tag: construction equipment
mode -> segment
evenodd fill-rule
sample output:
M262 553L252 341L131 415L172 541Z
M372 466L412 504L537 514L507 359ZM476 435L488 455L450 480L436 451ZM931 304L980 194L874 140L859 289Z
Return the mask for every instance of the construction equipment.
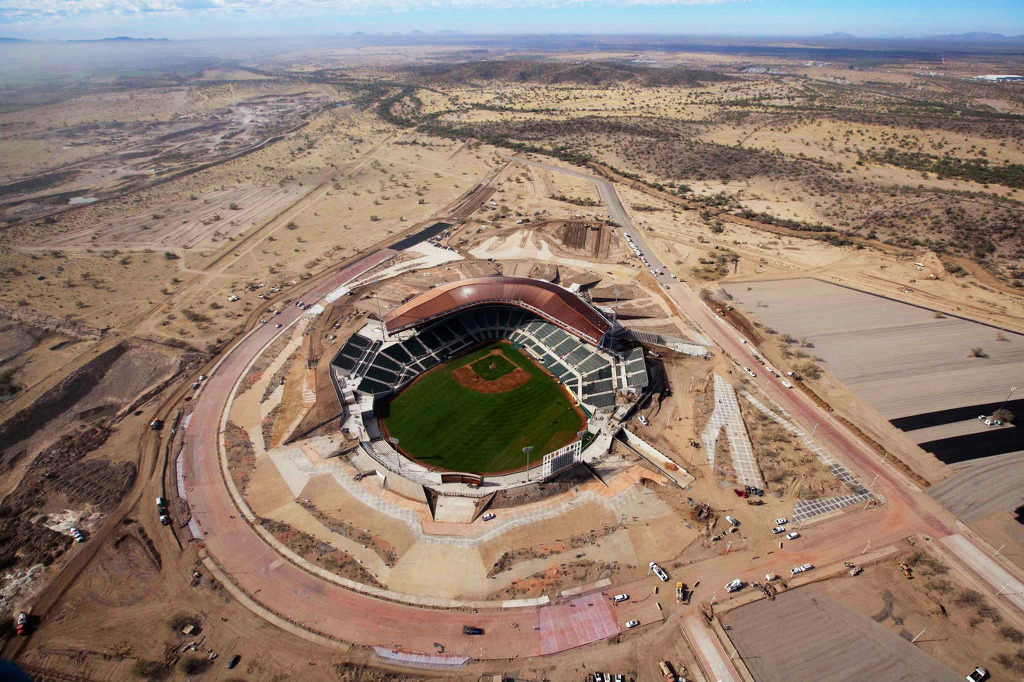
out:
M913 578L912 570L904 561L900 561L898 565L903 572L905 576L908 580Z
M681 581L677 581L676 586L676 596L677 602L689 602L689 591L686 584Z
M662 673L664 677L667 682L675 682L675 674L673 670L670 662L662 660L659 664Z
M760 506L765 504L764 500L757 498L747 498L747 504L753 506Z

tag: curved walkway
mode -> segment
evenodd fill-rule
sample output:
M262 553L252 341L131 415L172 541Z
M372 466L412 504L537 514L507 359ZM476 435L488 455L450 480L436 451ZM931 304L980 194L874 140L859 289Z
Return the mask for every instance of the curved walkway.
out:
M605 600L599 595L584 598L601 627L590 627L577 622L575 603L567 602L505 611L497 610L477 613L416 607L360 594L299 568L269 546L237 510L228 489L218 456L222 415L240 378L257 355L281 332L270 325L261 325L244 337L223 359L207 381L197 401L185 434L182 458L185 487L194 522L206 550L237 587L265 609L293 624L329 637L366 646L401 647L414 652L432 652L437 641L449 651L480 659L532 656L560 651L603 639L618 632ZM349 266L301 297L310 304L381 262L388 254L377 252ZM286 327L305 313L294 306L286 306L277 319ZM497 636L472 637L461 634L464 623L478 626ZM446 570L441 566L424 570Z

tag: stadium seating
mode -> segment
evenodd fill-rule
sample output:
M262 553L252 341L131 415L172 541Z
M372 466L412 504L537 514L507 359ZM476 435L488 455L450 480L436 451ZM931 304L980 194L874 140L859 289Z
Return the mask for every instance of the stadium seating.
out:
M645 385L648 379L642 349L634 349L624 359L616 360L605 352L597 352L593 347L556 325L528 311L515 307L496 305L462 311L425 325L405 340L383 343L355 334L342 347L333 363L341 375L359 378L358 390L376 395L383 395L396 391L422 373L442 362L486 341L505 339L521 346L585 404L598 410L615 406L615 391Z

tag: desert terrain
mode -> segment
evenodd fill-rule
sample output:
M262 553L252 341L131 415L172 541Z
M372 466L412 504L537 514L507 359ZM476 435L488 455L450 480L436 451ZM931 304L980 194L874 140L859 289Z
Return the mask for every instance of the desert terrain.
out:
M90 62L52 82L6 73L9 102L0 108L0 453L0 612L5 655L38 679L548 679L583 679L608 669L636 681L660 678L663 659L689 679L779 679L784 670L819 679L955 679L984 664L996 679L1018 679L1024 667L1022 598L1004 587L1024 576L1019 420L1024 404L1011 391L1024 377L1024 83L969 80L980 73L1015 73L1020 57L818 59L693 50L536 49L485 44L375 44L368 40L201 54L193 64L132 76ZM397 306L443 283L496 274L540 279L583 293L646 358L652 390L617 398L625 419L601 456L562 476L489 501L496 519L440 520L429 492L385 474L350 431L330 363L347 338ZM12 622L22 610L32 615L31 636L17 637ZM987 558L982 570L968 567L961 539ZM482 638L458 632L476 622L487 624ZM648 568L654 560L672 576L663 583Z

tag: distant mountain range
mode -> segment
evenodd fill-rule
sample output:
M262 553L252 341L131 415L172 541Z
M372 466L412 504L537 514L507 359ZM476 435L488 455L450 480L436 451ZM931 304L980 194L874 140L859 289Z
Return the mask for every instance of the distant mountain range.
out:
M122 42L169 42L169 38L135 38L127 36L110 37L99 39L80 39L61 41L42 41L5 37L0 36L0 42L8 43L11 42L25 43L34 42L56 42L79 43L99 43Z
M677 35L670 34L643 36L629 36L632 40L649 40L654 44L668 40L699 41L710 40L717 44L751 45L766 44L781 40L799 44L843 43L868 49L876 49L880 46L914 48L926 47L933 49L946 45L952 48L988 47L1003 51L1019 46L1024 49L1024 35L1009 36L992 32L974 32L916 37L862 37L838 31L816 36L720 36ZM496 36L489 34L469 34L454 30L441 30L429 32L416 30L406 34L379 34L357 31L350 34L337 33L334 37L341 38L350 37L365 41L385 39L392 41L405 37L418 43L435 38L449 42L453 40L489 39ZM77 43L141 43L170 42L169 38L136 38L128 36L121 36L96 39L84 39L43 41L0 36L0 43L41 43L54 42ZM572 34L573 38L589 37L600 42L607 41L615 42L627 36ZM506 36L508 42L530 42L543 36L538 35L532 36L524 34L520 36ZM543 34L549 39L568 34Z

